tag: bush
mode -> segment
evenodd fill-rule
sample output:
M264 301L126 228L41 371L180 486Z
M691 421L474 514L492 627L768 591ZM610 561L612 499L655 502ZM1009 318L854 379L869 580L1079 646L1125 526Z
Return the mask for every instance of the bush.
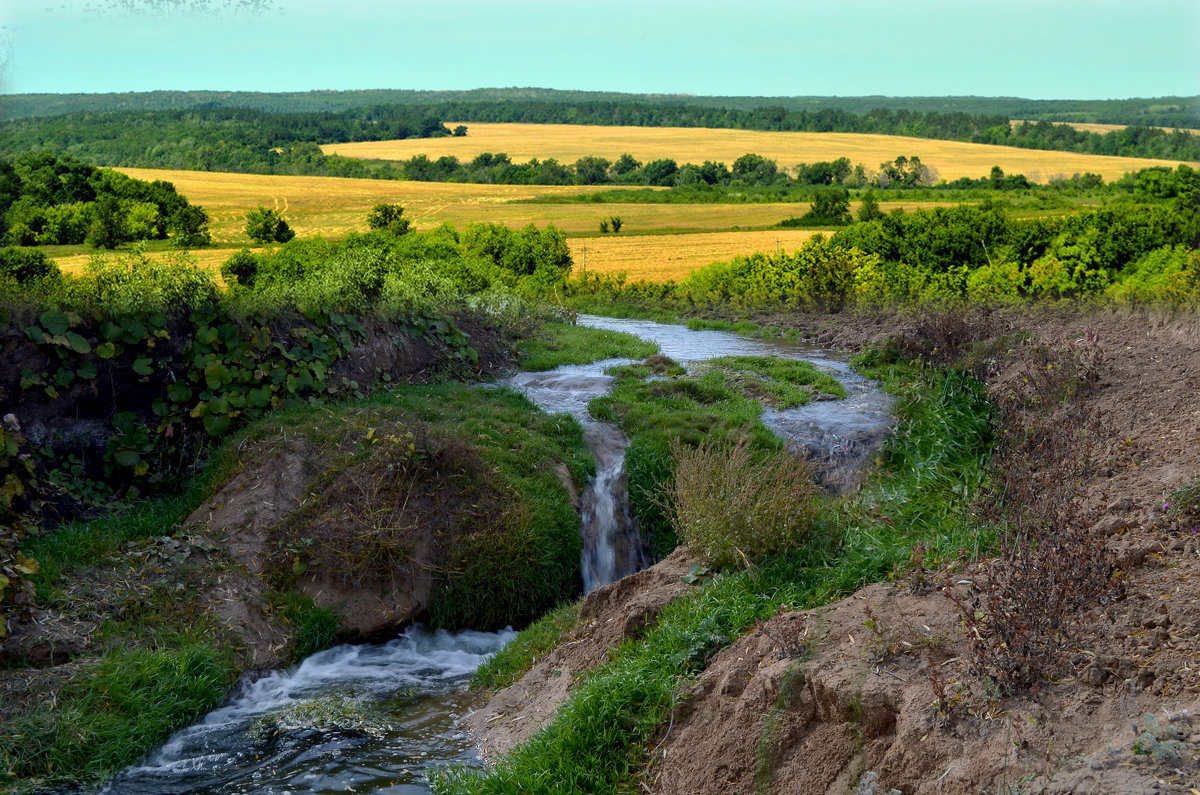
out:
M743 436L731 443L705 442L693 449L674 442L672 452L675 463L675 481L668 495L673 523L677 536L711 564L717 566L748 565L801 544L811 535L816 515L816 489L806 462L784 451L755 455L749 436Z
M220 271L223 279L228 286L238 285L244 287L254 287L258 273L258 259L249 249L243 248L230 256L222 265Z
M1106 290L1106 295L1116 303L1133 306L1159 303L1180 306L1200 298L1200 254L1181 246L1166 246L1150 252L1137 260L1119 274L1117 281Z
M49 278L56 279L62 276L58 266L41 251L9 247L0 250L0 279L10 278L21 285Z
M246 218L245 232L250 239L261 244L266 244L275 242L285 243L295 237L295 233L277 211L260 206L255 210L249 213Z
M66 283L64 294L69 304L76 308L94 313L98 317L113 317L160 312L184 311L213 304L218 300L219 291L210 274L198 266L193 258L185 252L177 252L166 258L149 258L142 252L136 251L113 260L94 256L81 277Z

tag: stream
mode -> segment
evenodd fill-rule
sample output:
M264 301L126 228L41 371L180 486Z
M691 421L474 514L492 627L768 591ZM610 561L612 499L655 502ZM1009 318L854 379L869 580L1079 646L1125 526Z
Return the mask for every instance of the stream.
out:
M245 684L221 707L171 737L142 762L118 774L97 795L330 795L355 791L387 795L429 793L429 773L444 766L481 765L458 720L475 706L466 685L473 671L515 635L510 629L499 633L427 631L414 626L387 644L343 645L314 654L296 667ZM846 400L817 401L801 408L765 412L762 420L798 454L810 458L818 482L835 492L853 486L861 463L872 454L890 427L889 400L876 385L853 372L845 361L814 347L641 321L579 316L579 324L626 332L658 342L662 353L683 364L720 356L767 355L804 359L835 376L847 389ZM630 514L624 460L627 438L615 425L595 421L587 415L587 402L607 391L613 381L603 370L628 359L612 359L581 366L562 366L551 372L514 374L507 382L547 412L570 414L580 421L598 469L580 497L583 581L585 593L643 568L651 561Z
M683 365L721 356L774 356L805 360L834 376L846 388L847 398L840 400L819 400L797 408L764 411L762 422L784 440L791 451L810 460L817 483L832 491L845 491L855 486L863 463L873 454L891 425L890 399L877 385L853 371L847 361L819 348L784 341L749 338L721 331L701 331L653 322L580 315L577 322L585 326L624 332L659 343L660 352ZM613 379L603 371L630 359L608 359L585 365L565 365L544 373L520 372L508 380L545 412L570 414L580 422L597 466L597 474L586 486L581 499L582 569L585 594L643 568L649 563L647 548L630 516L624 460L628 440L618 426L592 419L587 412L587 402L608 392Z

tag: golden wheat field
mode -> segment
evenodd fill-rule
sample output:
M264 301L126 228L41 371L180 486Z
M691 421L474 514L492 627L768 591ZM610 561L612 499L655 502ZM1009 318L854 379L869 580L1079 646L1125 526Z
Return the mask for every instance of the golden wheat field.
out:
M809 209L806 203L691 204L515 203L522 199L544 196L552 197L594 192L595 188L434 183L316 177L252 175L230 173L129 169L119 170L141 180L165 180L174 184L177 190L209 213L214 241L220 244L248 244L243 228L247 212L260 205L279 209L300 238L319 234L336 238L353 231L365 231L369 209L381 201L401 204L420 230L448 223L460 228L471 222L500 223L519 228L532 222L540 227L553 223L569 235L596 234L601 220L617 214L624 222L622 233L712 232L771 226L788 217L801 215ZM882 210L937 206L933 203L882 202Z
M772 132L724 129L535 124L468 124L468 136L324 145L323 151L357 158L403 160L422 153L434 158L449 154L468 161L483 152L506 153L516 162L552 157L569 164L585 156L601 156L612 160L627 152L642 161L670 157L681 163L711 160L730 164L744 153L754 153L776 160L780 167L793 168L799 163L831 160L844 156L873 170L899 156L918 156L941 180L986 176L993 165L998 165L1007 173L1023 173L1033 182L1044 183L1055 177L1087 172L1098 173L1107 181L1122 177L1127 172L1158 165L1175 166L1175 161L1100 156L894 136L841 133Z
M758 252L792 251L818 232L789 229L753 231L642 236L612 236L570 239L569 244L574 262L573 274L583 271L608 274L625 273L630 280L645 280L653 282L680 281L696 269L717 261L726 261L739 254L746 255Z
M1090 123L1076 122L1054 122L1057 124L1061 124L1072 127L1078 130L1088 132L1094 132L1103 134L1117 130L1125 129L1129 125L1119 124ZM1200 130L1189 128L1158 127L1158 129L1169 131L1180 129L1185 132L1195 135L1200 134ZM1023 120L1011 120L1010 124L1015 125L1023 124Z
M695 268L740 254L794 248L815 233L811 231L765 229L788 217L801 215L809 209L806 203L681 204L519 203L537 196L562 197L595 191L584 187L506 186L159 170L119 169L137 179L171 181L180 193L207 210L216 247L192 252L199 266L216 270L236 247L250 244L243 229L247 212L260 205L279 209L300 238L320 235L334 239L354 231L366 231L366 215L377 202L400 203L421 230L449 223L461 229L470 222L502 223L517 228L532 223L542 228L551 222L567 233L577 268L584 268L583 248L587 247L587 269L607 273L626 272L632 279L679 280ZM624 220L621 235L598 235L599 221L616 214ZM72 254L55 260L67 272L79 272L92 255ZM883 211L938 206L934 203L883 202Z

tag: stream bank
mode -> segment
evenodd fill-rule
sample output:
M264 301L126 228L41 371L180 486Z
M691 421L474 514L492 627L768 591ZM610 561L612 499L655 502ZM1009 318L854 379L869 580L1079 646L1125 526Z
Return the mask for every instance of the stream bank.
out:
M1200 323L1192 316L1063 313L1024 317L961 317L979 337L1014 336L974 362L997 400L1020 386L1028 358L1040 345L1066 351L1090 334L1098 338L1104 359L1099 378L1070 405L1105 431L1099 466L1090 470L1070 505L1069 520L1103 541L1125 576L1123 597L1079 611L1071 643L1077 654L1066 673L1027 692L1001 698L970 670L972 648L955 605L939 592L943 574L921 569L805 611L779 606L777 615L749 625L740 639L706 657L697 676L652 710L660 720L629 755L615 753L645 791L668 793L788 792L994 792L1008 787L1031 792L1192 792L1200 769L1200 610L1200 498ZM574 726L547 720L592 678L612 679L593 667L628 658L626 650L583 651L588 627L624 626L629 616L622 606L583 621L514 685L490 697L496 711L471 720L484 751L515 748L515 755L492 757L508 777L518 778L536 752L514 743L540 724L579 743ZM875 318L778 316L759 320L803 330L813 339L856 346L881 342L888 336L925 344L926 356L937 347L924 317ZM676 620L676 603L654 610L657 622ZM570 684L546 673L570 669ZM950 572L955 581L975 574L960 568ZM651 623L637 630L648 642L654 631ZM468 782L453 792L479 791ZM638 576L654 578L655 566Z

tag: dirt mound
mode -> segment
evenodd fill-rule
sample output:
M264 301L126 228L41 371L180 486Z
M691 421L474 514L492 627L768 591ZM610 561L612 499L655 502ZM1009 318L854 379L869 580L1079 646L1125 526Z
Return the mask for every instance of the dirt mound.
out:
M595 590L586 597L580 609L580 622L563 643L541 659L515 684L492 695L486 705L466 718L464 722L484 757L490 758L504 753L527 739L546 722L566 699L580 674L602 663L611 649L655 624L661 608L696 588L681 579L697 559L686 547L679 547L669 556L652 567Z
M1200 480L1200 319L1108 314L983 319L989 335L1025 328L1049 345L1071 346L1094 334L1102 356L1101 377L1076 402L1089 427L1103 431L1100 459L1076 493L1071 520L1105 539L1125 577L1123 598L1072 615L1081 647L1062 675L1022 696L1003 697L971 671L971 646L958 608L940 592L945 582L938 574L932 591L902 583L875 585L819 610L778 615L716 655L690 689L659 738L644 782L650 791L663 793L1028 792L1196 792L1200 784L1200 511L1179 512L1169 504L1171 492ZM582 669L603 659L602 647L575 651L570 643L538 663L527 677L499 695L471 721L487 752L505 749L540 725ZM804 330L810 338L847 349L878 342L899 329L919 336L920 319L839 317L836 324L817 318L758 318L759 322ZM598 592L588 613L593 626L625 627L638 586L632 577L606 593L625 595L609 600ZM1025 378L1011 350L998 350L978 367L998 396ZM956 591L966 596L971 569L954 573ZM957 331L971 334L970 317Z

